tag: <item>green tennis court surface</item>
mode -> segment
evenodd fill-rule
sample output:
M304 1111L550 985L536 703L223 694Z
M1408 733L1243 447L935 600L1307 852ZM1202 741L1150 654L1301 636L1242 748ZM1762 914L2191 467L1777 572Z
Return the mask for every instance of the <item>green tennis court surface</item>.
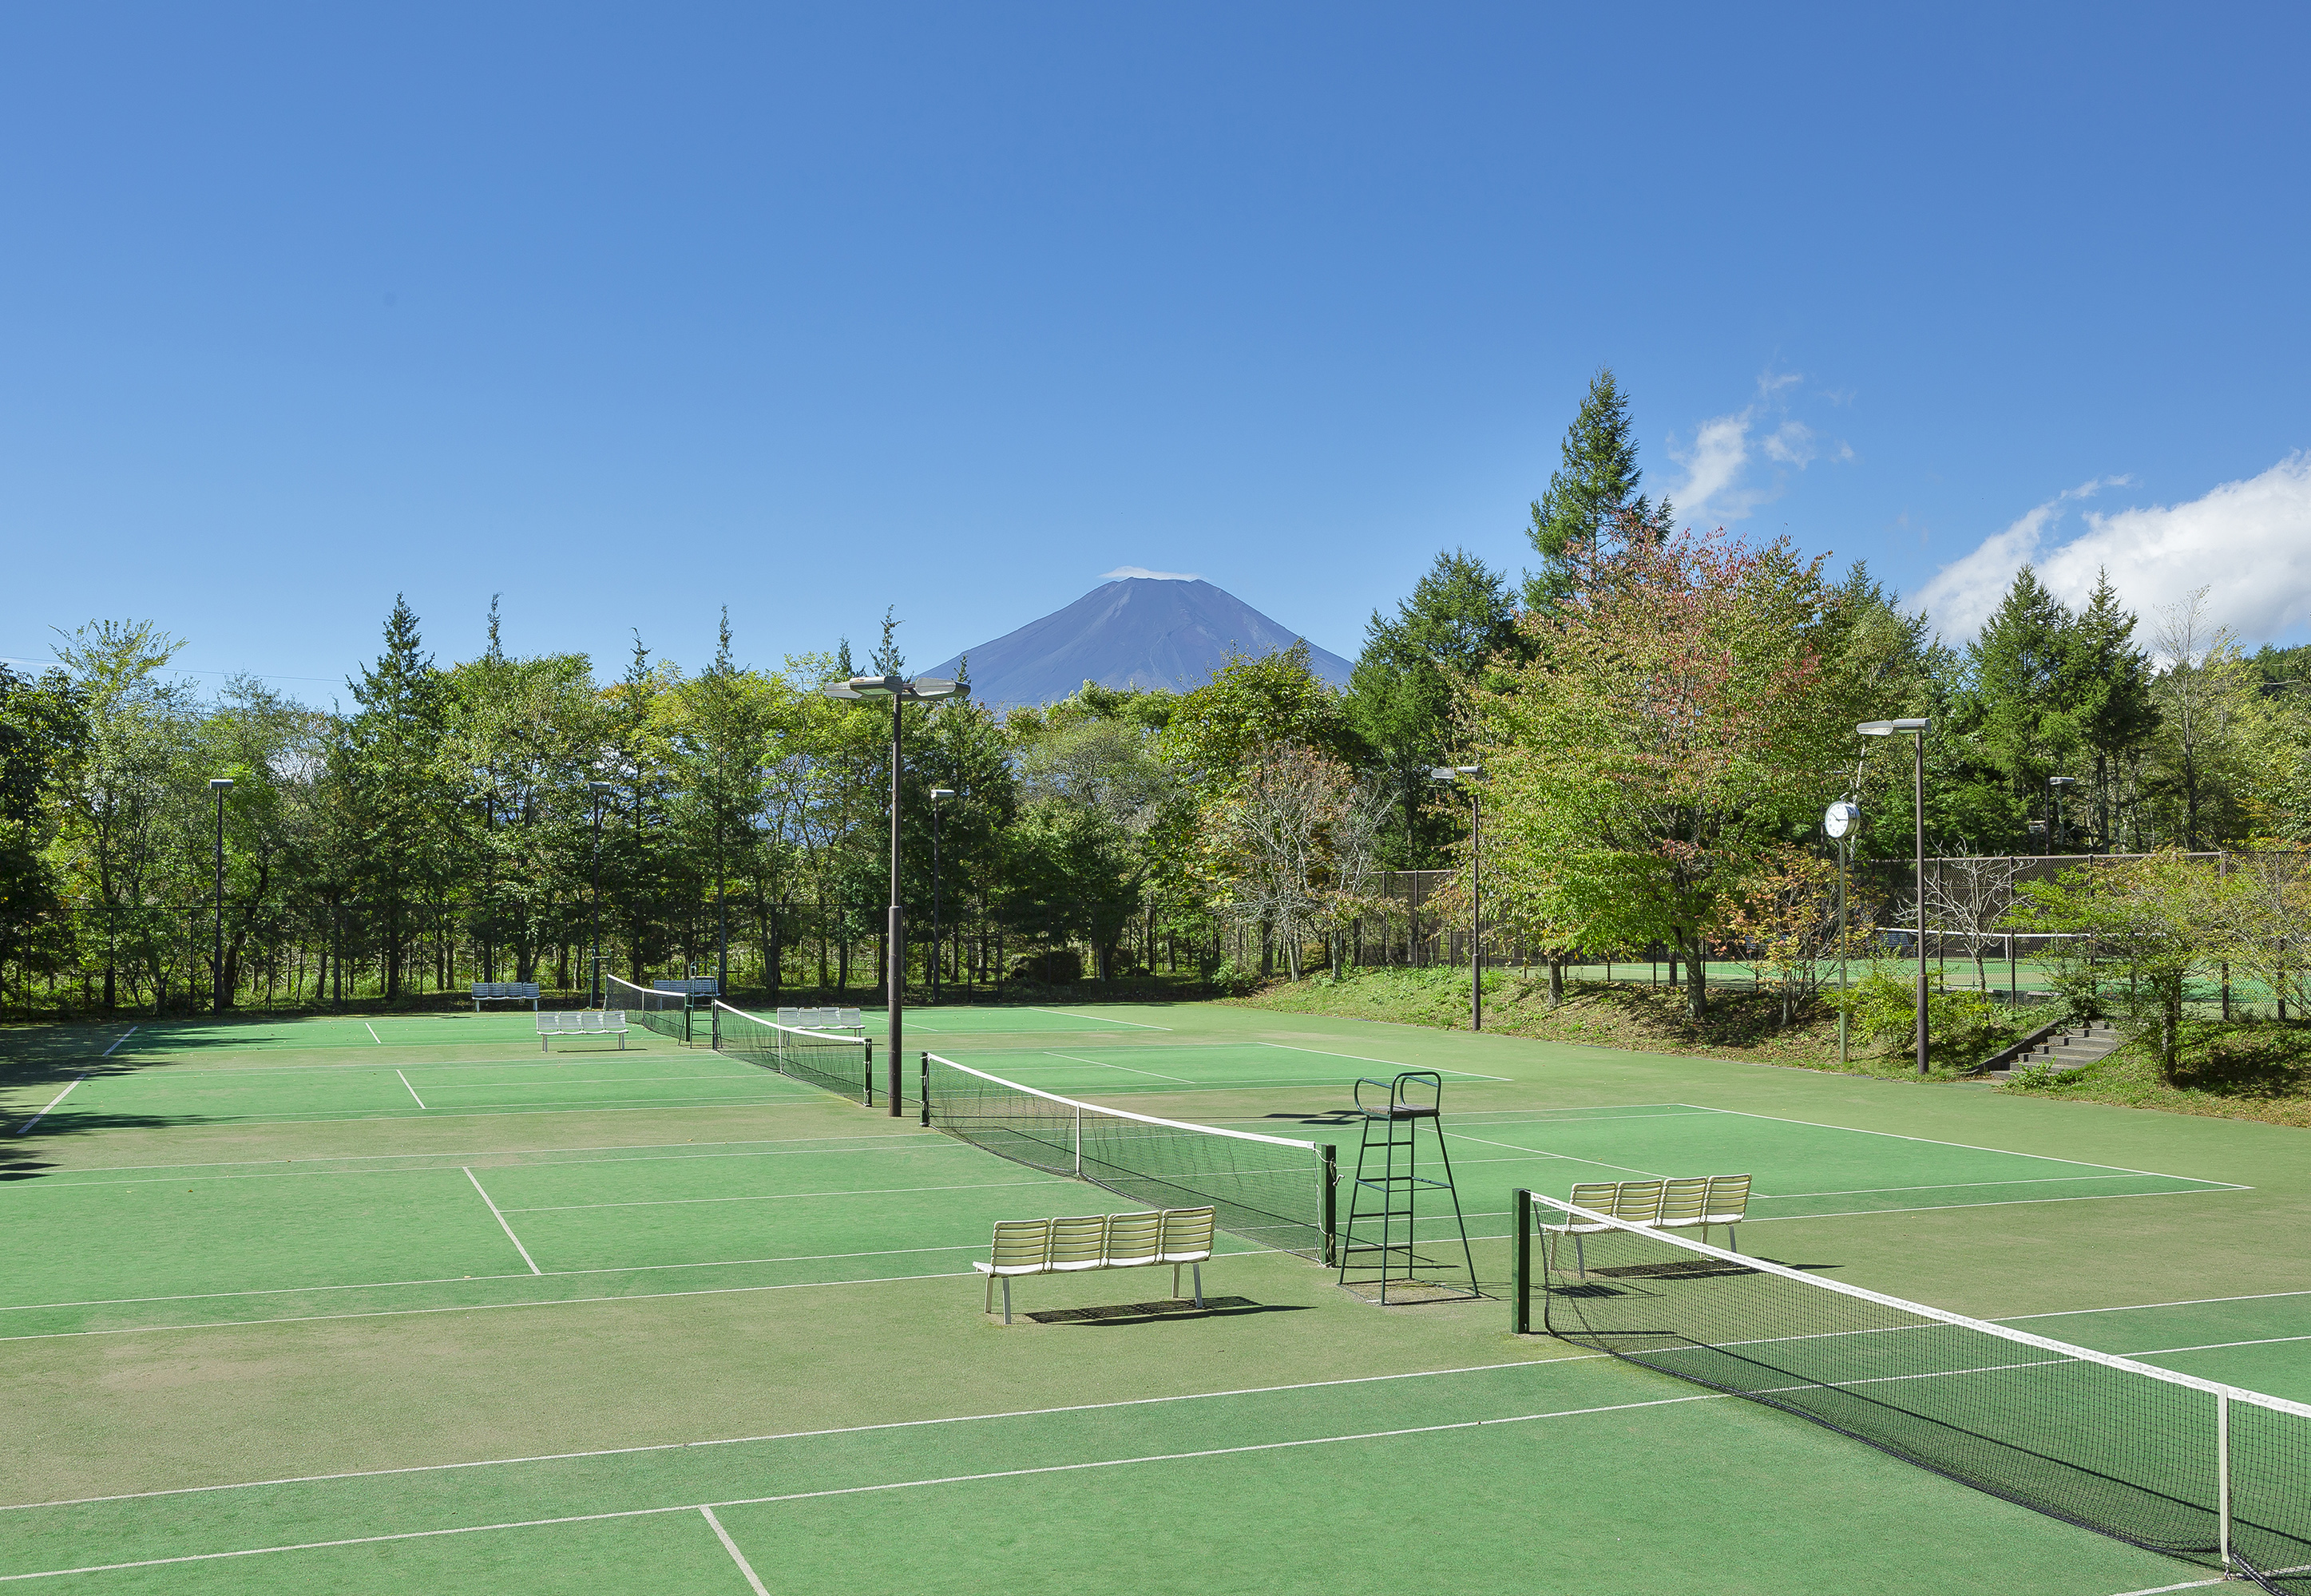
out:
M733 1060L645 1033L538 1045L528 1013L0 1032L0 1200L11 1266L0 1274L1 1382L19 1443L0 1456L0 1583L135 1592L1068 1589L1189 1572L1225 1590L1402 1591L1418 1569L1478 1591L2139 1592L2205 1574L1980 1495L1795 1419L1507 1327L1507 1193L1593 1180L1743 1171L1757 1180L1742 1248L1829 1277L2283 1397L2311 1398L2311 1259L2295 1243L2311 1199L2300 1131L1201 1006L910 1012L908 1045L1048 1091L1144 1112L1335 1144L1352 1172L1359 1125L1342 1112L1356 1076L1443 1069L1445 1126L1487 1300L1382 1311L1339 1290L1324 1269L1223 1236L1198 1313L1154 1269L1024 1279L1009 1329L980 1312L991 1223L1129 1205Z

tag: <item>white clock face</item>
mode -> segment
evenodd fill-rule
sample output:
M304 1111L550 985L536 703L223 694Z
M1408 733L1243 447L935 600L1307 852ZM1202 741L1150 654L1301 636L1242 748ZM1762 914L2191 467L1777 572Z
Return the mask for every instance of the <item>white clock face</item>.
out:
M1842 838L1859 827L1861 814L1858 807L1849 802L1840 801L1831 805L1826 812L1824 823L1827 834L1834 839Z

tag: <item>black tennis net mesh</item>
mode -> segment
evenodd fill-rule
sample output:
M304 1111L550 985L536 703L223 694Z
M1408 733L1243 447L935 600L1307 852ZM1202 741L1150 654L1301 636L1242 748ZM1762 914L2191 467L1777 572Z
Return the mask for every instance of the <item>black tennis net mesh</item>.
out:
M737 1009L717 999L711 1008L713 1051L764 1067L869 1106L874 1103L872 1042L861 1036L783 1025Z
M1334 1147L1315 1143L1151 1117L1057 1096L925 1052L922 1061L923 1123L1016 1163L1083 1180L1156 1208L1214 1207L1217 1226L1259 1245L1326 1262L1332 1259Z
M1905 1302L1522 1191L1517 1194L1520 1330L1530 1326L1530 1296L1539 1295L1544 1328L1562 1339L1801 1416L1973 1487L2136 1545L2257 1580L2272 1591L2311 1591L2311 1408Z
M644 989L612 975L606 974L606 1009L623 1009L652 1032L685 1043L690 1040L690 999L686 993Z

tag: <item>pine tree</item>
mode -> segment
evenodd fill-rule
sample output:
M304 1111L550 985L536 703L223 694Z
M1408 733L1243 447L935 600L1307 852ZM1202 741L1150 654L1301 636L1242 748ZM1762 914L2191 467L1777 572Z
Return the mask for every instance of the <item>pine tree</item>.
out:
M2151 668L2147 651L2132 642L2137 616L2122 609L2106 570L2098 571L2097 584L2071 628L2068 675L2077 703L2075 717L2080 737L2094 760L2094 809L2098 845L2106 850L2113 846L2113 782L2130 757L2148 742L2162 719L2151 695Z
M1598 370L1562 444L1562 467L1553 473L1545 496L1531 504L1528 536L1544 563L1540 572L1528 575L1524 596L1529 607L1540 609L1560 601L1578 588L1577 563L1625 525L1659 535L1670 529L1673 511L1666 499L1656 508L1637 489L1642 480L1626 401L1609 367Z
M384 626L384 650L349 686L358 709L344 725L343 756L353 798L364 893L373 914L380 917L388 1000L401 996L409 906L440 881L452 834L453 797L443 784L436 756L447 728L446 680L423 650L417 617L401 594Z

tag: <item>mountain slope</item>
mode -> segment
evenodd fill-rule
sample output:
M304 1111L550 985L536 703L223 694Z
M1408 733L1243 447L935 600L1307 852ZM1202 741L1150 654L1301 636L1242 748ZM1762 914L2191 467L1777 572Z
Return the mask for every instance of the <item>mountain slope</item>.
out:
M1262 655L1287 649L1300 637L1222 589L1202 580L1129 578L1108 582L1063 608L933 667L929 675L950 678L967 658L972 697L996 707L1048 702L1068 695L1087 680L1110 687L1189 689L1204 684L1232 653ZM1317 676L1340 686L1349 677L1349 662L1311 644L1309 660Z

